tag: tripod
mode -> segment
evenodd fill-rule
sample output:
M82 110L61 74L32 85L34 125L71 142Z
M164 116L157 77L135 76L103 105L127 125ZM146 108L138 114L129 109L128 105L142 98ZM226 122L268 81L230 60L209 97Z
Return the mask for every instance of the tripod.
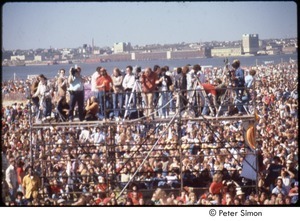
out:
M221 99L220 106L218 108L216 115L216 117L218 117L222 108L222 107L229 106L229 105L234 103L233 102L232 90L231 86L229 87L227 87L225 92Z
M196 75L195 77L196 81L194 82L192 95L189 98L189 103L193 102L192 101L192 99L195 95L196 91L198 91L202 99L204 99L204 108L206 108L205 106L207 105L210 111L210 115L212 116L214 115L214 111L209 98L202 85L198 77Z
M133 98L135 93L138 92L136 93L141 93L142 91L142 89L140 83L138 79L136 79L134 83L134 85L129 98L127 103L125 105L125 111L123 120L127 117L129 109L130 109L130 104ZM142 103L143 101L142 107L146 106L145 105L145 102L142 96ZM135 95L137 95L136 98L136 106L139 102L138 101L138 94Z
M233 105L236 94L235 93L233 94L232 82L232 77L230 73L231 71L229 68L228 58L227 57L224 61L225 64L223 70L222 75L227 77L226 78L225 81L227 82L226 85L228 85L224 94L221 98L220 105L218 108L216 115L216 117L218 117L223 106L228 106L228 111L229 113L232 107L229 105Z

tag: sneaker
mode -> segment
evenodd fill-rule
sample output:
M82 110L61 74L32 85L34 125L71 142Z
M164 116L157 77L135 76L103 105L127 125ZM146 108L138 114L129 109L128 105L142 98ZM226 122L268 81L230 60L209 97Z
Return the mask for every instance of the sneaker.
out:
M44 116L42 119L42 122L45 122L46 120L46 118Z
M237 112L239 113L236 115L241 116L243 115L242 112Z

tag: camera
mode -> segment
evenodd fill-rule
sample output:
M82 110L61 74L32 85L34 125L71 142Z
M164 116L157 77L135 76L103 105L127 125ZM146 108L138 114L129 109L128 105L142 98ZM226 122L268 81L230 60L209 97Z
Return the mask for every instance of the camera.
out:
M137 72L135 75L135 80L139 80L140 76L139 72L138 74Z
M75 76L75 75L77 71L77 69L72 67L71 70L71 75Z
M141 71L142 73L141 67L136 67L135 72L134 70L135 74L135 79L138 80L142 74Z
M232 70L229 70L226 74L227 77L231 79L232 77Z

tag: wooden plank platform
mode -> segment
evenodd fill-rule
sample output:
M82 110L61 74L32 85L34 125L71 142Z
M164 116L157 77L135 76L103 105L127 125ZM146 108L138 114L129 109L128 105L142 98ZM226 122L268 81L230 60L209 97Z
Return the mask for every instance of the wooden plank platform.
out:
M118 121L114 120L110 120L88 121L80 121L76 119L72 122L63 122L47 121L39 123L36 123L32 124L32 128L35 129L51 127L79 127L77 126L84 127L106 126L122 124L126 125L131 124L158 123L168 123L173 118L171 117L167 118L163 118L155 117L154 119L149 121L145 118L134 119L130 120L122 120ZM176 117L173 122L177 122L180 120L184 122L187 121L199 122L204 121L216 122L217 121L240 121L238 120L247 121L252 121L256 120L254 115L249 115L245 114L240 116L236 115L230 116L224 116L214 117L210 116L190 117L180 117L182 118Z

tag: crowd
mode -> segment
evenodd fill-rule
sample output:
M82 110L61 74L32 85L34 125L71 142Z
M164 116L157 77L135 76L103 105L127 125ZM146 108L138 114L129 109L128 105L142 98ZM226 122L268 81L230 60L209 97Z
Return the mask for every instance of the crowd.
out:
M203 72L200 65L178 67L172 72L166 67L154 66L153 70L149 68L135 70L129 65L124 75L117 67L110 76L104 68L98 67L95 73L86 77L82 76L78 67L70 69L69 77L65 77L65 70L61 69L56 79L48 80L43 74L33 81L2 83L2 93L10 94L9 88L20 88L23 83L23 93L29 99L25 102L2 107L2 199L8 205L211 205L294 205L298 199L298 99L297 90L298 66L294 63L284 63L274 65L254 67L233 67L233 73L228 69L216 68ZM245 103L256 107L258 118L255 124L257 157L258 163L256 181L241 175L246 174L247 156L255 154L253 150L246 145L244 133L248 125L238 117L248 112L242 108ZM176 122L169 125L164 121L152 121L171 117L178 111L188 116L201 117L207 115L237 115L236 120L231 121L191 120L187 117L183 118L180 125ZM74 121L77 116L79 121L99 120L111 118L116 124L90 126L62 127L52 125L50 119L53 115L62 121ZM146 120L133 123L120 122L120 118L130 114L132 110L142 110L141 114ZM231 103L223 110L222 103L224 94L220 88L230 85L234 88L231 92ZM35 123L41 121L45 128L30 130L30 119ZM91 84L91 91L86 99L84 93L85 84ZM140 93L133 93L137 82L141 87ZM255 89L251 82L255 77ZM240 88L242 84L247 88Z

